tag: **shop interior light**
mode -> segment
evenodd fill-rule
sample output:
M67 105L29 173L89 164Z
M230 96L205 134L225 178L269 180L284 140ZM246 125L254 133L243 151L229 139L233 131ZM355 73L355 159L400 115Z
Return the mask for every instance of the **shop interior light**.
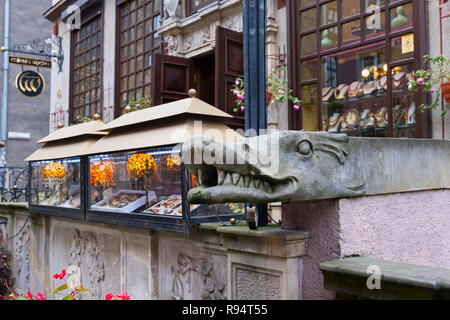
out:
M363 77L367 79L370 75L370 73L369 69L365 68L367 69L363 69L361 73Z

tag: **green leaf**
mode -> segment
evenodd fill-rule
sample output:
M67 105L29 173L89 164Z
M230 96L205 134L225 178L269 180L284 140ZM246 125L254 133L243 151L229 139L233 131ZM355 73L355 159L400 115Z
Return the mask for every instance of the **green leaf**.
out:
M71 296L67 296L62 299L63 300L73 300L73 297Z
M62 285L53 291L52 294L58 293L59 292L68 288L67 285L68 284L64 284Z
M80 287L74 290L77 292L89 292L89 290L85 288L84 289L81 285Z

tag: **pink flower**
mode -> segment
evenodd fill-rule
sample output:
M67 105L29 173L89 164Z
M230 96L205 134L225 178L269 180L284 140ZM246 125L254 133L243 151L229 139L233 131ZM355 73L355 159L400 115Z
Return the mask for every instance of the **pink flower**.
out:
M239 86L240 84L239 80L236 80L235 83L236 86Z
M234 90L233 93L234 95L238 95L239 93L239 91L238 90Z
M107 293L105 296L105 300L112 300L114 297L112 293Z
M242 101L244 101L244 96L240 94L237 94L237 98Z
M241 112L244 112L245 111L245 107L243 106L241 106L240 110L241 108Z
M296 111L300 110L300 106L298 105L294 105L293 107Z
M431 88L431 93L434 93L435 92L435 88Z
M39 300L46 300L43 295L42 293L37 293L36 295L36 299Z
M421 84L424 82L424 79L422 78L418 78L417 81L420 85Z
M33 298L33 297L32 293L28 292L26 292L28 293L24 296L29 299Z
M138 104L137 103L136 108L140 108L141 106L142 105Z

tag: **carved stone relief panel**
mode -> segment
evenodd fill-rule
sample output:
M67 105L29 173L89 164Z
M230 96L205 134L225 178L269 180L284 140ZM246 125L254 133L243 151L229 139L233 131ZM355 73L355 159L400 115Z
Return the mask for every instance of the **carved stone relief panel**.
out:
M226 294L226 256L216 252L212 252L206 248L196 247L188 247L163 241L162 248L163 254L160 266L161 299L182 300L223 300L227 299Z
M55 273L64 268L73 271L75 280L79 276L82 286L89 290L89 293L81 295L86 299L103 299L105 293L109 291L114 291L118 292L121 288L120 283L121 266L120 261L120 238L107 234L60 227L54 227L52 243L53 247L50 258L50 262L51 272ZM57 285L56 281L53 285Z
M19 292L23 292L28 291L29 287L30 279L30 238L31 226L28 222L22 231L16 238L14 246L14 263L15 285ZM18 221L16 226L21 227L25 221Z
M258 268L249 268L248 266L244 266L233 264L232 271L233 287L234 295L233 299L242 300L278 300L282 299L282 277L281 273L273 270L265 270Z

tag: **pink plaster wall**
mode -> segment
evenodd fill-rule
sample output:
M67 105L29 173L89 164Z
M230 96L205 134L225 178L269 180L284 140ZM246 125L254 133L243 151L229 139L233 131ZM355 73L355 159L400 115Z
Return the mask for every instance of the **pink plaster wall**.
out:
M381 259L450 269L450 190L426 191L374 196L350 199L345 199L285 204L283 208L283 227L287 229L297 229L309 232L309 238L306 249L306 255L303 259L303 298L308 299L332 299L335 294L323 288L323 278L318 266L321 262L337 259L349 255L358 254Z

